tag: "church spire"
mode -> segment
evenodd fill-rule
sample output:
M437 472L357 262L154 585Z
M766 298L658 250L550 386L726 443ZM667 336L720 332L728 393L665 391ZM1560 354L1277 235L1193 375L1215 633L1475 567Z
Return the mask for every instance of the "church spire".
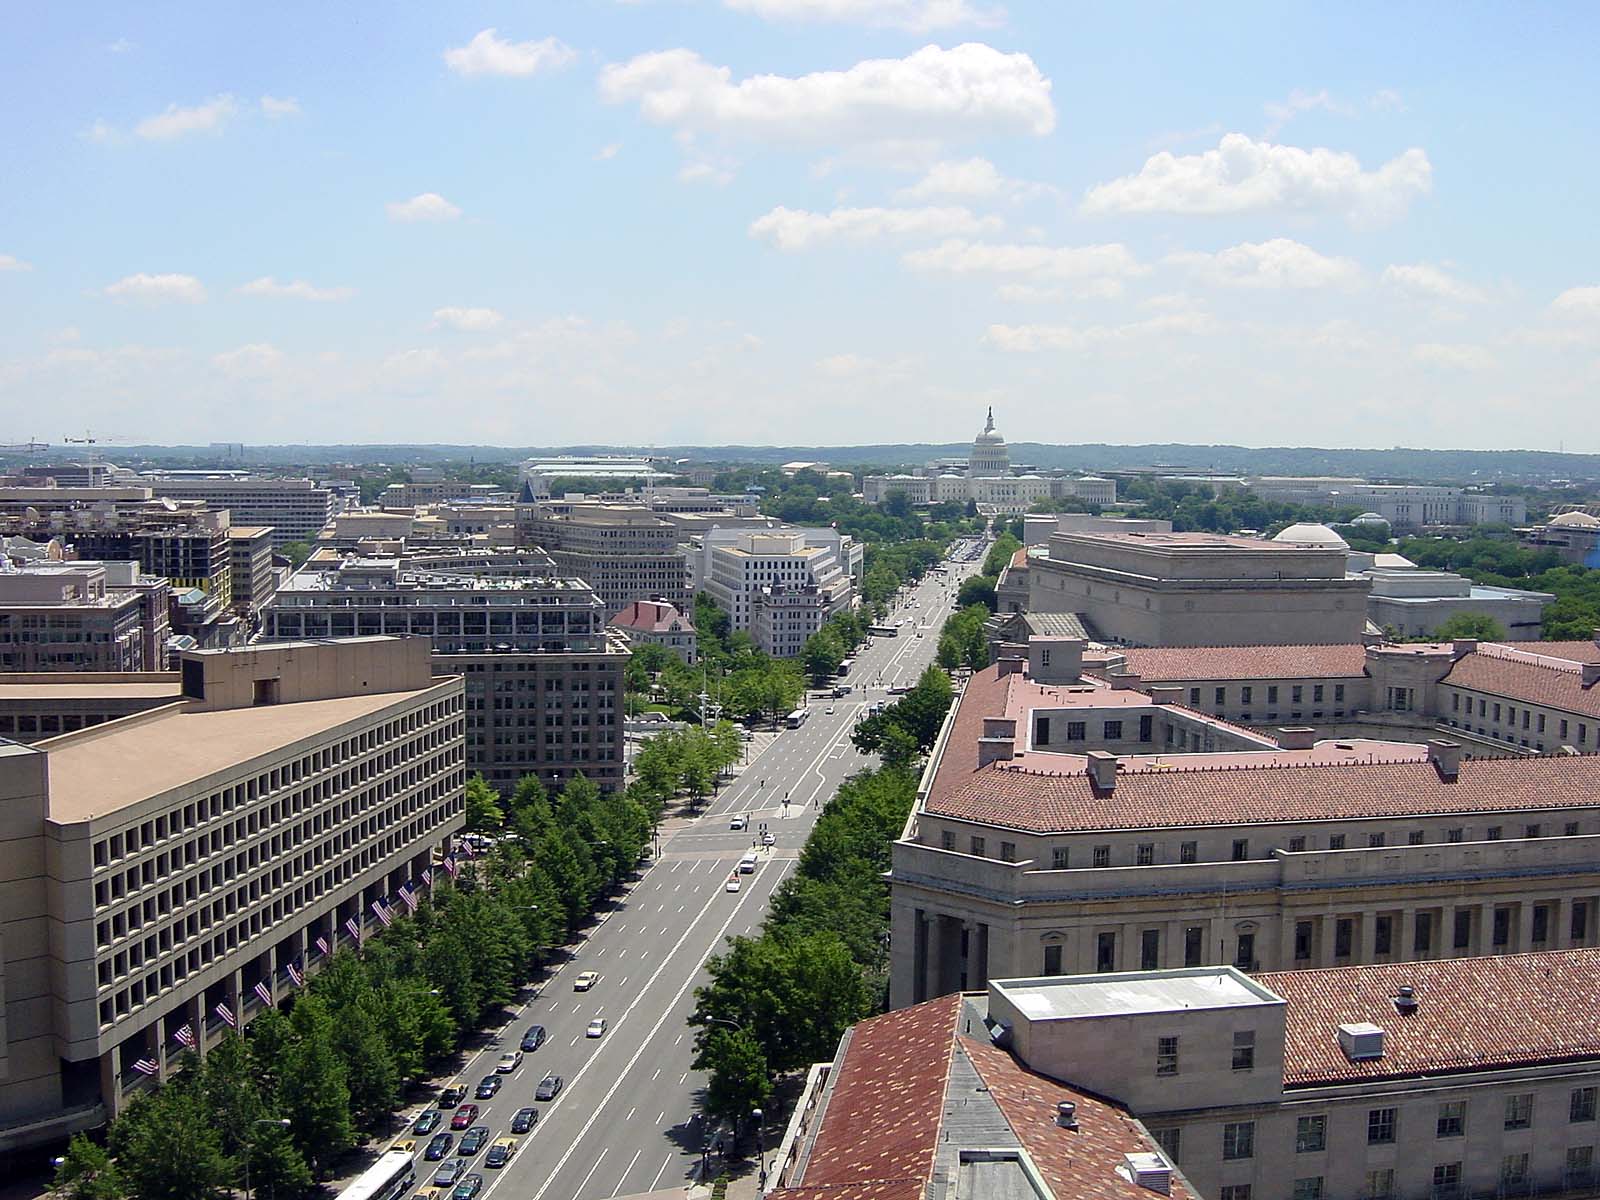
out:
M992 405L988 407L988 413L987 420L984 432L989 433L993 432L995 428Z

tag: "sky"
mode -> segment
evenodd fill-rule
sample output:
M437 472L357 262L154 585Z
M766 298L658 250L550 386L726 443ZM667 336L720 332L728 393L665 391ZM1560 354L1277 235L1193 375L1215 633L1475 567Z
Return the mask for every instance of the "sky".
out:
M93 435L127 443L849 444L970 439L989 405L1010 441L1600 449L1600 113L1593 64L1600 8L1591 4L1089 4L1036 0L564 0L513 4L307 4L11 4L0 23L0 442Z

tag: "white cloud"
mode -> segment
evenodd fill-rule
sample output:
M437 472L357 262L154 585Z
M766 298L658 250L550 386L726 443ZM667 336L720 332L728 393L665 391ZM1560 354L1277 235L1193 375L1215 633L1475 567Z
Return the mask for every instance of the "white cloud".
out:
M1494 357L1481 346L1465 344L1419 343L1412 348L1412 358L1423 365L1470 371L1490 369L1496 365Z
M840 239L862 240L884 237L941 237L961 233L979 233L997 230L1003 223L994 216L980 217L963 207L931 207L904 209L875 207L861 208L839 208L827 213L793 210L779 206L751 223L749 230L750 236L769 241L782 250L799 250L816 243Z
M354 295L354 289L347 287L320 288L304 280L280 282L270 275L250 281L236 289L240 295L308 300L321 302L345 300Z
M1045 245L976 243L960 239L949 239L937 246L908 252L901 258L905 265L920 270L962 275L992 275L1021 277L1036 280L1065 280L1118 279L1144 273L1147 269L1140 266L1125 246L1116 243L1075 247L1057 247Z
M912 200L946 196L981 198L1015 197L1038 194L1053 190L1043 185L1027 183L1006 177L987 158L976 157L960 161L942 161L934 163L919 181L897 193L898 198Z
M271 119L303 115L303 111L297 99L291 97L281 98L263 94L258 102L263 115Z
M1026 53L1005 54L981 43L966 43L947 50L930 44L904 58L865 60L843 71L821 71L802 76L760 75L733 82L730 68L714 66L687 48L648 53L604 68L599 79L602 98L614 103L637 101L642 115L652 123L768 141L820 142L832 140L855 142L934 136L942 139L979 134L1048 134L1056 125L1050 83Z
M1271 137L1301 113L1313 110L1322 110L1333 114L1347 116L1352 114L1351 107L1333 99L1325 88L1313 94L1298 88L1293 90L1285 100L1267 103L1264 108L1269 120L1266 136Z
M1393 264L1386 267L1382 275L1384 285L1409 293L1447 301L1477 303L1485 301L1487 297L1482 290L1456 278L1439 268L1428 264Z
M1226 134L1216 149L1181 157L1165 151L1150 157L1138 173L1091 187L1081 207L1086 214L1137 213L1225 214L1252 212L1337 212L1357 223L1372 223L1401 215L1412 199L1431 190L1431 166L1423 149L1411 148L1373 171L1364 171L1355 155L1319 148L1311 150L1256 141L1241 133Z
M605 161L615 158L621 148L620 143L611 143L601 147L595 154L594 157L597 161Z
M192 107L170 104L164 112L144 118L134 127L136 136L149 140L169 140L197 133L218 133L237 112L236 100L230 94L221 94Z
M990 325L984 336L984 342L997 350L1009 353L1030 353L1048 350L1068 350L1079 351L1131 343L1151 338L1211 332L1216 327L1211 318L1202 313L1173 313L1124 324L1081 327L1058 325Z
M725 169L703 161L697 161L684 164L677 173L678 181L688 183L707 183L716 186L724 186L733 179L733 173Z
M107 51L114 54L121 54L130 52L136 48L133 42L125 38L120 38L106 46Z
M494 309L483 307L442 307L433 312L433 322L436 327L448 328L460 332L484 332L495 328L503 322L503 315Z
M92 124L78 135L84 140L97 144L108 144L119 139L120 135L112 125L103 119L97 118Z
M171 273L161 274L136 273L125 277L104 288L104 294L117 299L148 300L174 300L189 303L202 302L206 296L203 284L193 275Z
M1187 252L1171 254L1165 261L1188 269L1204 281L1217 285L1277 289L1305 289L1325 287L1351 287L1361 279L1360 267L1350 259L1325 256L1299 242L1283 237L1260 243L1245 243L1213 253Z
M264 343L251 343L213 355L211 359L213 366L232 377L257 375L270 371L283 361L283 353L274 346Z
M10 254L0 254L0 273L7 272L17 272L28 271L32 269L31 264Z
M906 359L882 360L850 352L824 357L817 361L816 368L820 373L835 378L847 378L867 376L902 376L910 370L913 364Z
M1600 316L1600 286L1581 286L1568 289L1556 297L1551 304L1551 310L1561 315L1586 317Z
M402 202L391 202L386 204L387 213L392 220L404 222L447 221L459 218L463 212L460 208L436 193L430 192L421 194Z
M1002 284L997 290L997 295L1001 300L1018 303L1042 303L1058 301L1064 299L1066 295L1065 289L1058 287L1049 287L1024 283Z
M980 8L964 0L723 0L725 7L751 13L767 20L846 23L875 27L888 27L920 32L964 26L993 26L1003 22L1003 10L996 8Z
M1368 105L1373 111L1382 112L1390 111L1399 112L1407 111L1403 98L1399 92L1390 88L1381 88L1369 98Z
M467 76L489 75L494 76L527 77L544 70L565 66L577 57L576 51L553 36L536 41L512 42L498 37L494 27L479 31L466 46L447 49L443 56L446 65L456 73Z

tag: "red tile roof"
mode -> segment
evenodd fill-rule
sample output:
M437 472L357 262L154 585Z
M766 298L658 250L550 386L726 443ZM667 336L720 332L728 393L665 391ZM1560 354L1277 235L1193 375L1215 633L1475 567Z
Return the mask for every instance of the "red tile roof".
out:
M1528 643L1519 646L1491 645L1460 658L1441 682L1518 701L1600 718L1600 682L1583 687L1581 660L1557 657L1540 648L1550 643Z
M1350 644L1135 648L1125 649L1126 669L1147 682L1271 679L1309 679L1362 677L1365 673L1366 647L1359 643Z
M1495 957L1376 965L1264 974L1255 979L1286 1000L1285 1084L1291 1086L1438 1074L1600 1057L1600 950L1586 949ZM1371 1022L1384 1030L1384 1053L1381 1059L1351 1062L1338 1047L1337 1026L1354 1022ZM1414 986L1418 1007L1410 1015L1400 1016L1391 999L1402 984Z
M650 601L635 601L611 618L607 624L623 628L656 633L674 632L672 624L677 623L677 632L692 633L696 631L689 618L669 603Z
M1028 549L1024 546L1015 551L1008 564L1012 567L1025 568L1028 564Z
M926 813L1035 832L1155 828L1477 812L1549 810L1600 804L1600 755L1462 761L1456 781L1445 781L1430 762L1318 765L1189 766L1174 762L1146 769L1122 769L1111 795L1096 795L1086 775L1037 775L1024 769L996 764L972 772L963 780L931 791L925 805Z
M961 1038L962 1045L990 1093L1057 1200L1149 1200L1154 1194L1116 1173L1126 1154L1156 1151L1157 1147L1146 1137L1137 1123L1119 1106L1026 1069L1005 1051L971 1038ZM1055 1122L1056 1105L1065 1100L1076 1104L1077 1130L1062 1129ZM1180 1200L1195 1196L1176 1175L1172 1180L1170 1196Z
M1600 644L1591 639L1582 641L1546 641L1503 643L1489 643L1485 645L1501 646L1556 658L1561 658L1579 662L1600 662Z

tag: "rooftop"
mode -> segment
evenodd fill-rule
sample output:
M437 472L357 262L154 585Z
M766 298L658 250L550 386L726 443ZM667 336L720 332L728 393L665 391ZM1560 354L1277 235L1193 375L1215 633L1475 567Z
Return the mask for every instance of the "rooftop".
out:
M1227 966L1180 970L990 981L990 990L1004 996L1031 1021L1248 1006L1275 1003L1277 998Z
M1197 550L1244 550L1291 554L1308 552L1308 547L1265 539L1194 531L1185 532L1070 531L1054 533L1053 538L1087 539L1133 548L1192 551Z
M61 673L53 680L41 680L37 676L18 682L13 676L0 675L0 706L26 701L48 700L57 701L167 698L176 701L182 696L180 678L175 672L166 680L156 680L83 682L70 673Z
M1209 680L1359 678L1365 674L1366 648L1361 642L1344 644L1134 648L1121 649L1128 671L1139 676L1142 682Z
M1503 644L1485 644L1458 660L1441 682L1545 707L1600 718L1600 681L1584 685L1583 670L1600 661L1600 654L1585 660L1555 656L1544 649L1553 643L1525 643L1526 649ZM1600 648L1588 643L1592 651Z

